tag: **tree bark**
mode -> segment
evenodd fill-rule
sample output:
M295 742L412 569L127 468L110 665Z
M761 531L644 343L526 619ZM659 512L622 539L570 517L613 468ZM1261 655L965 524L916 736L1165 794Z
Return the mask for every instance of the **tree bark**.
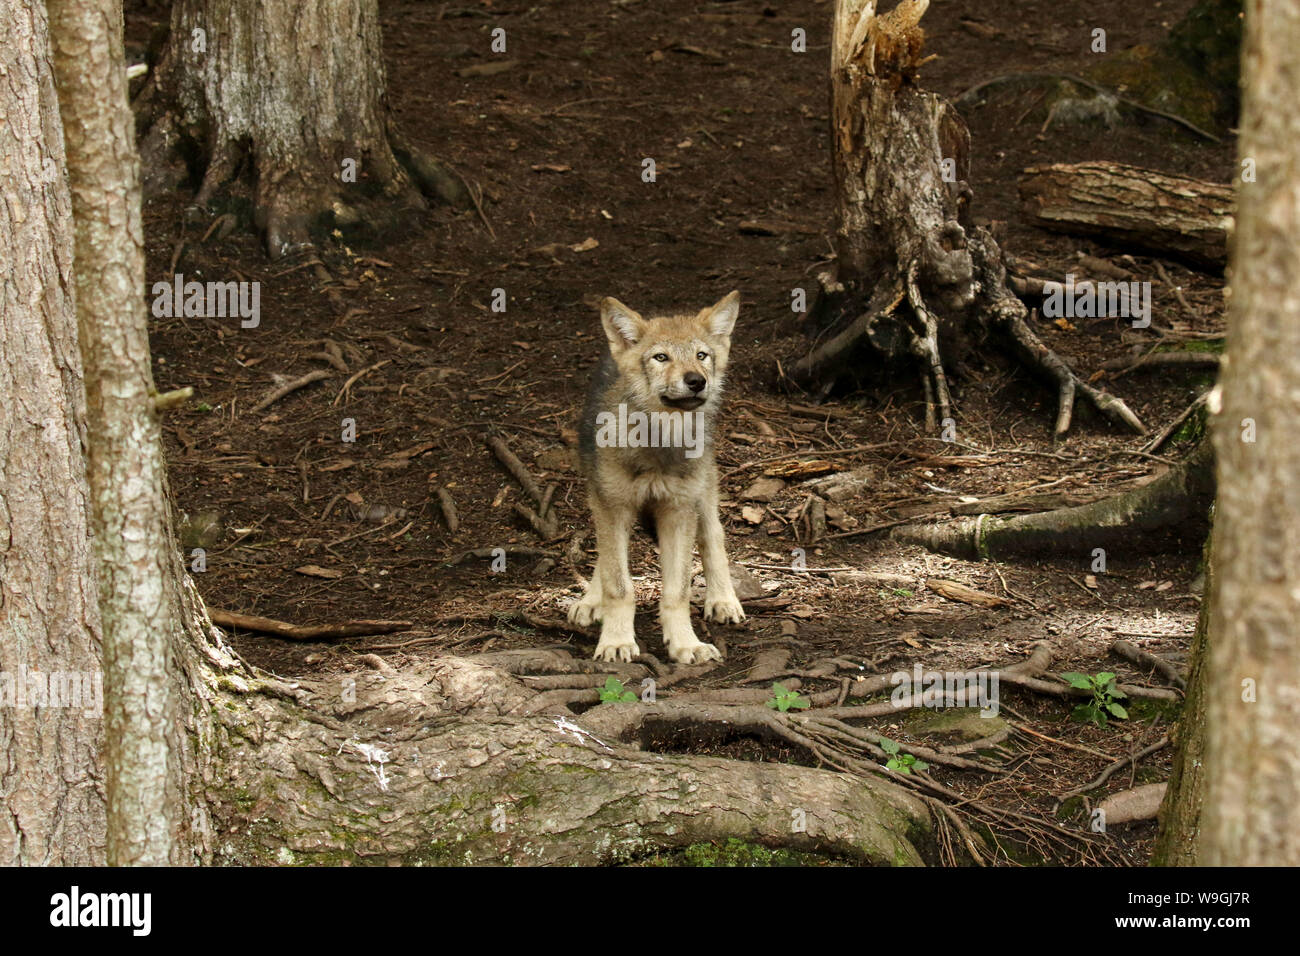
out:
M1185 699L1177 726L1169 734L1175 750L1171 774L1158 816L1159 831L1152 855L1152 864L1158 866L1196 866L1199 861L1198 841L1204 794L1205 765L1204 760L1207 713L1208 670L1211 665L1208 640L1211 599L1214 589L1215 570L1211 558L1213 550L1212 534L1204 549L1206 577L1203 601L1192 641Z
M1141 168L1104 161L1029 167L1021 176L1019 187L1024 213L1035 225L1061 232L1092 236L1145 251L1176 257L1198 266L1222 270L1227 254L1227 235L1235 204L1231 187L1192 178L1168 175Z
M195 202L208 205L244 165L251 175L254 221L274 259L298 251L333 228L385 233L427 208L424 193L457 204L468 197L462 182L445 166L406 145L394 129L387 101L377 0L177 0L172 5L169 37L136 103L143 134L141 149L147 169L165 171L178 153L189 158L192 176L200 182ZM171 185L164 174L156 180L158 186Z
M168 572L178 553L170 538L159 417L155 410L145 305L141 295L144 258L138 160L126 87L120 13L116 0L49 0L51 47L65 141L75 228L75 268L78 332L86 385L87 466L91 521L103 627L103 656L106 699L104 764L107 798L107 861L115 865L161 865L176 859L174 840L181 831L181 774L174 728L183 723L170 644L181 632L173 575Z
M1300 48L1300 6L1254 1L1247 3L1243 63L1243 99L1239 158L1256 160L1257 181L1241 183L1231 265L1228 355L1222 380L1222 409L1212 429L1219 463L1219 493L1214 536L1214 586L1210 596L1208 701L1205 726L1205 793L1199 862L1208 865L1300 865L1300 736L1294 731L1300 704L1300 648L1294 626L1300 615L1300 453L1294 430L1300 413L1300 272L1295 267L1296 240L1300 233L1300 115L1277 105L1300 99L1300 78L1295 51Z
M0 258L6 265L0 296L0 589L0 769L0 865L86 865L102 862L106 838L103 775L97 764L103 687L100 671L101 618L97 598L87 516L89 494L84 471L85 408L73 302L71 202L62 169L63 140L49 55L44 5L0 3L0 117L0 170ZM56 676L60 692L75 690L80 700L54 706L39 692Z

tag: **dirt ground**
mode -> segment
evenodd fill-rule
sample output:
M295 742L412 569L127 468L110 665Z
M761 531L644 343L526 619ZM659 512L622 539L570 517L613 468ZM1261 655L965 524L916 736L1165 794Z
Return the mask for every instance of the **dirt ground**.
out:
M766 592L742 626L698 626L728 654L670 691L741 686L761 651L788 650L787 684L806 694L844 686L859 674L1016 664L1044 637L1056 643L1053 671L1114 671L1133 685L1164 686L1107 651L1120 636L1172 661L1184 661L1198 609L1198 554L1110 553L1102 575L1084 557L978 564L901 546L873 527L920 515L946 516L960 502L1038 486L1085 501L1151 479L1183 450L1169 445L1159 458L1133 453L1145 443L1080 410L1066 442L1051 444L1056 393L992 350L969 358L975 379L956 390L964 448L956 452L924 434L920 380L906 370L809 413L810 398L779 390L777 370L808 348L789 297L831 253L832 195L828 159L828 0L483 1L382 3L390 100L404 133L482 188L482 212L434 209L424 229L365 248L338 242L318 252L336 282L328 289L311 267L269 260L254 234L210 232L216 213L186 209L189 194L153 198L145 208L150 277L261 281L261 326L245 331L232 319L156 319L152 354L159 390L194 385L198 400L166 418L171 481L188 548L206 547L207 567L195 580L210 606L306 624L373 618L411 621L409 632L331 642L295 642L235 631L232 643L252 663L287 677L370 666L360 656L376 652L396 667L415 656L561 644L588 656L596 641L562 623L593 556L590 534L575 567L567 550L588 528L582 485L573 468L574 420L602 340L595 301L610 294L645 312L702 308L735 287L743 292L720 448L730 552ZM1152 283L1157 324L1206 332L1223 328L1222 280L1163 262L1184 300L1160 279L1153 259L1026 226L1017 210L1016 175L1027 164L1107 159L1228 182L1233 144L1209 144L1160 121L1043 128L1041 89L993 90L962 112L971 130L975 219L1004 222L1004 248L1065 274L1081 252L1107 259ZM1158 40L1191 2L934 2L924 21L934 59L921 73L926 86L950 97L996 74L1028 70L1080 73L1091 63L1090 29L1104 25L1112 51ZM993 805L1051 817L1060 796L1169 732L1171 709L1148 706L1106 729L1071 721L1064 701L1003 686L1011 759L997 776L933 767L936 780ZM807 483L790 482L768 503L741 500L767 459L802 451L867 477L860 492L831 502L830 537L811 545L797 531ZM1036 325L1045 342L1086 373L1153 336L1110 319ZM1205 374L1162 371L1102 380L1158 431L1206 387ZM555 484L561 535L543 543L511 510L524 496L483 444L489 429L500 433L541 481ZM654 614L658 570L650 540L634 542L641 648L662 655ZM1144 864L1155 828L1149 823L1111 830L1106 851L1076 858ZM1168 776L1169 747L1112 776L1092 797ZM553 567L512 556L499 574L483 558L448 564L469 550L514 545L555 551ZM496 75L461 77L455 71L488 61L489 32L505 27L513 67ZM1009 600L992 609L945 599L926 583L947 578ZM250 410L280 383L320 368L331 374L257 412ZM784 759L782 753L745 741L706 746L752 759ZM928 740L910 719L873 725L899 741ZM143 46L159 15L132 11L127 37ZM442 486L455 500L461 527L449 533L434 494ZM1086 806L1073 800L1059 816L1063 827L1086 829ZM748 219L790 223L778 236L742 233ZM808 53L790 52L792 28L807 29ZM641 182L643 158L656 159L658 181ZM489 309L496 288L508 296L504 315ZM853 455L842 449L886 442L892 447ZM355 419L356 442L340 440L346 418ZM790 568L800 546L811 574ZM319 356L337 345L338 368Z

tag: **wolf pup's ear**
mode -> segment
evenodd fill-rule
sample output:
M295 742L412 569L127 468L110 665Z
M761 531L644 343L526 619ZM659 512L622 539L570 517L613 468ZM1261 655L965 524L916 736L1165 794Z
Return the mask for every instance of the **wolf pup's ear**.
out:
M612 297L605 297L601 303L601 320L609 342L611 350L615 354L637 343L645 332L645 322L639 314Z
M723 338L729 338L737 318L740 300L740 295L738 291L734 290L709 309L708 326L711 335Z

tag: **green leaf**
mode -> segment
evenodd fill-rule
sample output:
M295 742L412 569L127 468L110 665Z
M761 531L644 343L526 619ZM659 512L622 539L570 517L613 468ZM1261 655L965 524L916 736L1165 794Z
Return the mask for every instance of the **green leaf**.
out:
M1127 719L1128 715L1126 709L1121 705L1115 702L1110 702L1108 705L1108 710L1116 717L1120 719Z
M887 754L897 754L900 749L899 744L891 739L882 737L880 739L880 746Z
M789 692L785 686L781 683L778 682L773 684L773 692L776 697L782 697L788 694Z
M927 770L929 765L924 761L918 759L913 763L913 767L919 771Z
M905 769L902 764L898 759L892 758L886 764L887 769L898 771L904 771Z
M780 707L780 699L771 699L765 702L767 707L777 709Z
M1076 672L1069 672L1058 675L1063 679L1069 682L1071 686L1081 689L1090 690L1092 687L1091 679L1087 676Z
M1100 686L1106 686L1114 680L1116 676L1114 673L1108 672L1102 672L1095 676L1095 683Z

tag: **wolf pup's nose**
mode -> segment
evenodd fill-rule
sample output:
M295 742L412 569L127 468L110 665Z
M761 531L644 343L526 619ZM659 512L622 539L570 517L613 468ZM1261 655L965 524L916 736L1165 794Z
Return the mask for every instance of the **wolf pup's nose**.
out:
M697 372L689 372L684 375L683 380L684 384L694 393L698 393L704 389L706 385L706 380L704 376Z

